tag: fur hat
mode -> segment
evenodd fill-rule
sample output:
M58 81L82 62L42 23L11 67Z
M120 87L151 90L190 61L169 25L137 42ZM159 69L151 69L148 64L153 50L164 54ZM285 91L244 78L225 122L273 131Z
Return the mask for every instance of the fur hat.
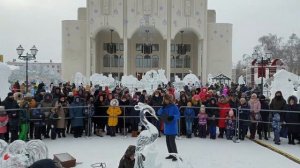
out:
M116 99L112 99L110 102L110 106L116 107L119 106L119 101Z

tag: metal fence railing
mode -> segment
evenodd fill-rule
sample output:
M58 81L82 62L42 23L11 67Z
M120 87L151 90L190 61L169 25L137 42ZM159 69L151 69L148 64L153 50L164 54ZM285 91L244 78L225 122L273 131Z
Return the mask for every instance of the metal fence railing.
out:
M83 113L81 117L74 117L77 119L83 119L85 123L84 126L86 135L91 136L93 119L100 118L108 118L108 115L95 115L93 112L95 107L91 106L66 106L64 107L50 107L32 108L6 109L5 111L10 114L14 112L18 112L20 122L24 122L28 124L32 122L39 121L44 121L46 122L50 120L69 120L74 119L67 115L70 110L76 108L82 108ZM234 111L235 119L234 118L235 126L235 131L234 133L235 137L234 141L239 138L240 128L240 122L246 122L260 124L258 123L268 124L268 128L269 136L271 130L270 126L272 122L271 117L272 113L278 113L282 114L291 113L296 113L300 115L300 111L272 110L268 110L262 109L260 113L269 113L268 120L254 120L249 117L248 119L240 119L240 115L242 111L250 111L250 115L251 113L250 109L233 108L223 108L224 110L228 110L232 109ZM122 111L122 115L117 117L123 121L123 129L126 130L126 125L130 119L134 118L135 119L139 119L140 115L128 115L126 111L134 110L134 106L119 106ZM178 124L179 129L178 136L180 136L180 131L182 126L181 124L181 120L184 119L184 115L182 113L185 108L194 108L196 113L200 111L200 107L196 107L180 106L179 110L181 114ZM45 116L41 118L35 118L33 114L33 110L40 110ZM62 109L66 112L64 116L58 116L54 117L51 114L57 113L58 109ZM226 117L208 117L207 120L226 120ZM300 123L289 123L281 122L282 125L300 125ZM215 107L216 108L210 107L206 107L206 110L212 109L217 110L221 110L222 108ZM163 106L152 106L157 110ZM103 108L107 108L110 106L100 106ZM31 128L29 126L29 133ZM151 119L151 116L147 117ZM197 118L195 115L195 121ZM105 125L108 123L104 123Z

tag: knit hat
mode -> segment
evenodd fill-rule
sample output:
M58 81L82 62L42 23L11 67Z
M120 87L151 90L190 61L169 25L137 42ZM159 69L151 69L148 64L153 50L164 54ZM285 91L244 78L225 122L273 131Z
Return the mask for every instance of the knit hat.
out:
M7 96L8 97L13 96L13 93L11 92L9 92Z

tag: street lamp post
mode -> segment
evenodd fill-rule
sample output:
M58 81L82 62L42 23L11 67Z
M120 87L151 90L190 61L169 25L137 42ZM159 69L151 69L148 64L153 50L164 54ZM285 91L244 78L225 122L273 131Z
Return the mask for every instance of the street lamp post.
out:
M271 52L267 51L264 53L264 55L260 53L259 54L257 50L256 49L252 55L254 59L255 57L258 61L260 58L261 74L261 93L263 96L263 78L266 74L264 73L266 73L264 69L264 65L266 64L266 65L270 62L272 54Z
M38 51L38 50L35 46L35 44L30 50L31 54L26 53L26 55L22 55L24 51L24 49L20 44L17 49L15 50L17 50L17 54L19 55L18 59L26 61L26 83L25 81L26 89L26 93L28 93L28 61L33 60L34 60L37 58L35 57Z

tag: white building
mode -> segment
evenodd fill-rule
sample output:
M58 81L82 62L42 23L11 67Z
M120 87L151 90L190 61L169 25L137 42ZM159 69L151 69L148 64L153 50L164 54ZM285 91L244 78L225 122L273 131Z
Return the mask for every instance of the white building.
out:
M78 20L66 20L62 21L62 74L64 80L71 80L76 72L80 72L84 74L88 77L94 73L101 73L106 74L111 73L115 77L132 74L139 76L149 70L162 68L166 70L167 79L172 79L176 73L181 78L191 70L205 82L209 73L216 75L222 73L227 76L231 76L232 70L232 24L224 23L216 23L216 12L213 10L207 10L207 0L87 0L87 8L78 8ZM185 52L179 52L180 44L184 44ZM152 52L146 52L150 45ZM106 49L113 45L111 52ZM143 47L147 49L143 52Z

